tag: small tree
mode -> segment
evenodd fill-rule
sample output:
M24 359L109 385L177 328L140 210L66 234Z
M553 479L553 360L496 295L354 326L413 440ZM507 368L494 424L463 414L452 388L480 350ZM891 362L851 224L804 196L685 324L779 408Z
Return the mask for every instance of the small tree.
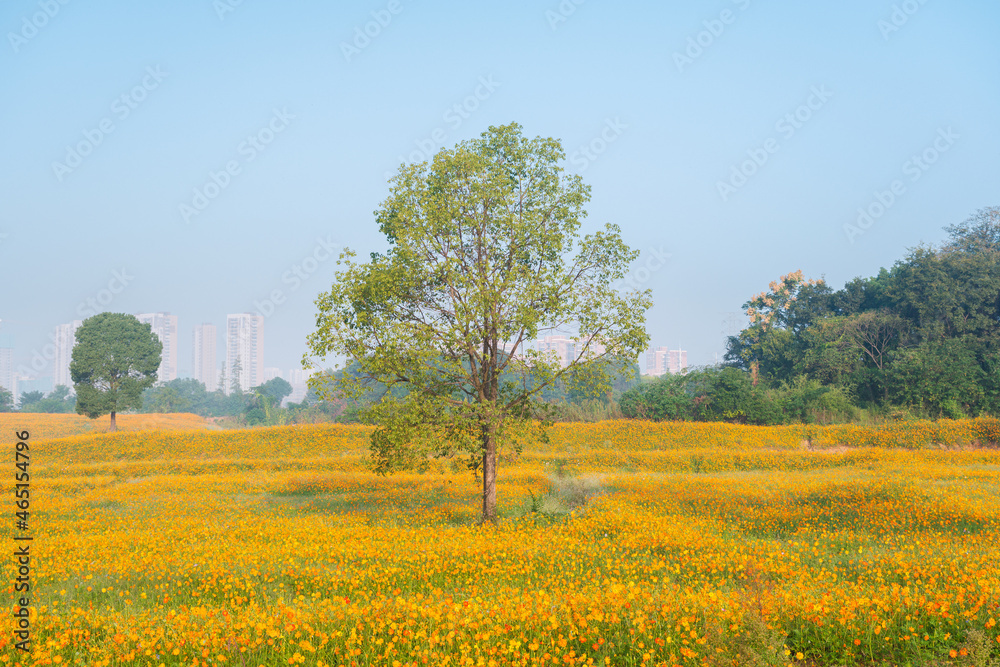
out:
M14 404L14 398L12 392L1 386L0 387L0 412L9 412L13 410Z
M271 401L272 405L279 406L285 397L289 396L293 392L293 388L289 382L280 377L276 377L254 388L253 391L265 397Z
M31 391L21 393L19 405L21 412L33 412L36 404L44 399L44 393L40 391Z
M156 381L156 374L161 362L162 344L147 323L142 323L131 314L101 313L85 320L76 333L76 344L73 349L70 371L76 393L76 411L93 419L110 412L110 431L116 431L116 413L131 408L142 408L142 392Z
M470 455L470 467L482 472L482 519L496 521L496 457L501 446L518 449L526 439L539 436L542 390L559 382L589 388L595 396L606 393L610 379L605 358L635 359L649 341L643 325L651 301L649 290L619 294L610 286L622 278L637 252L626 246L614 224L581 239L578 233L590 191L578 176L565 176L559 162L566 157L557 139L525 139L518 124L490 128L482 137L439 152L431 162L401 167L375 217L390 246L385 254L373 254L369 263L355 263L351 251L343 252L333 288L318 298L317 330L307 339L311 353L320 357L343 354L355 368L332 379L334 391L358 399L380 384L388 388L380 400L362 409L362 419L378 426L370 438L375 469L384 473L418 465L428 456ZM566 368L555 357L530 349L528 344L546 332L570 334L575 350ZM327 384L315 376L309 382L322 396Z

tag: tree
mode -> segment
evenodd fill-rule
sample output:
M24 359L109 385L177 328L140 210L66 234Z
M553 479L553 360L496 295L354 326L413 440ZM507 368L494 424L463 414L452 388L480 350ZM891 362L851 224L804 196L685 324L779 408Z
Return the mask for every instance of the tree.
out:
M291 384L282 378L276 377L254 388L254 391L269 399L273 405L280 406L283 399L291 394L293 390Z
M905 320L889 312L881 311L866 311L847 320L845 331L870 361L879 371L883 371L889 353L905 326Z
M242 366L238 355L234 360L231 370L232 375L230 379L230 393L237 395L242 395L243 391L241 381Z
M19 407L21 412L35 412L35 405L44 399L44 393L41 391L32 391L28 392L23 392L20 397Z
M110 412L110 431L116 431L116 413L129 408L142 408L142 391L156 382L156 373L161 361L162 344L147 323L142 323L132 315L109 313L102 313L86 319L76 333L76 343L73 349L70 371L77 397L76 411L93 419Z
M794 348L795 334L804 329L825 311L830 300L830 291L823 280L804 279L803 271L799 270L782 276L769 284L769 291L757 294L743 305L751 325L738 335L728 338L726 360L751 371L751 384L756 387L760 374L773 381L790 379L798 355Z
M32 411L38 413L58 413L62 414L75 412L76 398L71 392L70 388L64 385L57 385L46 397L30 406Z
M13 409L13 394L4 387L0 386L0 412L11 412Z
M994 206L981 209L961 223L948 226L944 228L949 234L950 241L941 248L945 252L962 252L972 254L986 252L995 252L1000 250L1000 207Z
M247 402L243 412L246 423L250 425L257 425L261 424L274 425L287 423L288 411L281 408L281 402L284 398L292 393L292 387L284 378L276 377L252 389L247 396Z
M482 476L482 521L496 520L496 470L498 450L509 447L516 451L530 438L544 437L545 415L540 392L562 381L570 388L587 386L595 396L607 393L608 366L597 362L611 357L635 359L648 342L643 319L651 302L649 290L620 294L611 288L638 254L624 243L615 224L581 238L579 232L590 190L579 176L565 175L559 162L566 157L559 142L550 138L526 139L517 124L490 128L478 138L437 153L430 164L403 165L390 183L390 193L375 214L389 247L385 254L373 253L368 263L358 263L348 249L341 256L334 286L318 298L317 330L308 337L309 351L318 358L337 353L356 365L356 373L340 375L333 384L340 396L363 397L375 382L390 388L380 400L362 409L362 418L377 426L370 439L374 468L382 474L415 466L430 456L470 455L470 467ZM554 358L526 348L540 334L560 332L573 336L577 350L566 369ZM321 392L322 378L310 381Z

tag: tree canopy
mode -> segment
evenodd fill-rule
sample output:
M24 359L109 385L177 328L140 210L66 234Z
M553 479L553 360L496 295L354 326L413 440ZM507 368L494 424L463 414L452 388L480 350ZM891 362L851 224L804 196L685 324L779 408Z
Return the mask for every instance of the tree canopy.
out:
M40 391L23 392L20 396L20 412L45 413L71 413L75 411L76 397L70 393L70 388L64 385L58 385L46 396Z
M948 237L940 246L918 246L876 276L855 278L835 292L824 280L807 280L800 270L784 275L743 304L750 324L728 342L726 373L705 369L685 378L667 378L628 392L622 399L622 411L629 416L675 419L723 419L764 423L850 418L864 409L876 416L948 418L1000 414L1000 207L982 208L963 222L945 227Z
M565 174L560 162L566 158L558 140L547 138L527 139L518 124L489 128L481 137L438 152L430 162L401 166L375 216L389 247L361 264L349 250L342 253L334 286L318 298L317 330L307 340L312 356L343 355L355 369L332 380L313 379L317 391L332 389L345 397L362 396L377 382L388 388L381 400L364 408L362 419L377 425L371 440L374 468L385 473L417 465L428 456L470 455L470 466L483 476L482 520L496 520L496 460L500 447L519 448L528 438L543 437L543 390L559 382L596 394L606 392L610 380L608 358L634 359L646 346L645 311L651 304L649 290L619 293L610 286L622 278L637 253L625 244L615 224L581 237L580 229L590 191L579 176ZM553 356L530 348L531 341L550 333L572 335L576 350L567 368Z
M76 332L76 343L73 349L70 370L77 398L76 411L93 419L110 413L110 430L116 430L116 414L124 410L141 407L143 390L155 383L157 371L161 362L162 344L148 323L142 323L133 315L110 313L102 313L84 320Z

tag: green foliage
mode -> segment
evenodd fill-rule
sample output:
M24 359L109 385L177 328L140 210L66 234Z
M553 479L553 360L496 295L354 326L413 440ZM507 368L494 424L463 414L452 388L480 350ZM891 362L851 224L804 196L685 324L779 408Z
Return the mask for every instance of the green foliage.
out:
M280 405L284 398L290 395L293 390L292 385L282 378L276 377L255 388L254 391L269 399L275 405Z
M70 388L63 385L57 385L48 396L44 396L42 392L38 391L22 393L21 398L20 411L34 413L75 413L76 397L70 393Z
M282 400L292 392L292 386L282 378L274 378L252 390L248 396L243 415L245 423L250 426L265 425L281 425L289 422L289 411L282 409L280 405Z
M784 419L841 419L865 411L885 415L896 413L936 418L1000 413L1000 207L981 209L963 223L947 227L950 239L939 248L923 246L910 250L904 258L870 278L856 278L834 293L821 281L805 281L800 271L786 275L744 304L751 322L745 330L729 338L726 360L737 368L751 372L751 379L783 405ZM734 386L719 388L723 392L705 405L731 403L722 413L751 420L755 404L759 420L771 419L770 411L750 395ZM820 394L810 383L830 389Z
M141 323L134 315L102 313L86 319L76 333L76 344L73 349L70 371L77 397L76 408L78 413L93 418L110 413L113 429L115 413L132 408L140 408L142 404L142 392L156 381L156 373L161 361L162 344L147 323Z
M11 412L13 409L13 394L5 388L0 385L0 412Z
M732 366L695 369L684 375L665 375L653 382L642 385L625 393L621 400L621 411L625 417L656 420L717 421L763 425L802 422L806 423L842 421L855 418L859 413L843 390L800 376L793 381L771 388L761 385L754 387L749 372Z
M143 393L143 411L163 413L188 412L209 417L234 416L243 412L247 399L241 394L226 395L222 390L208 392L204 384L197 380L189 378L184 379L180 378L151 387Z
M934 418L944 417L953 419L977 415L980 411L985 397L984 386L985 374L977 359L975 352L961 339L946 339L936 342L925 342L912 349L901 351L892 365L889 378L890 394L895 404L918 407Z
M645 311L651 304L649 290L621 295L612 288L639 253L626 246L614 224L581 238L579 232L590 190L577 175L566 175L559 163L566 157L557 139L525 138L518 124L490 128L479 138L439 152L432 162L403 166L392 180L390 193L375 214L389 247L384 253L373 253L368 263L357 263L351 251L342 253L335 285L318 299L317 330L308 338L310 352L315 356L342 355L354 363L354 372L334 377L332 395L356 399L368 396L377 384L388 388L379 400L361 408L362 419L377 425L371 440L374 469L384 473L417 466L428 456L469 456L472 467L482 466L484 486L484 519L495 519L495 462L499 448L518 449L527 438L542 437L533 418L544 415L543 391L561 384L566 391L592 397L606 395L610 388L609 358L634 359L646 345ZM578 356L567 370L555 358L524 347L545 332L575 332ZM317 391L327 391L322 379L315 379Z
M29 392L24 392L21 394L19 403L21 411L28 412L33 412L36 410L31 410L32 406L41 401L45 396L43 392L39 391L33 391Z

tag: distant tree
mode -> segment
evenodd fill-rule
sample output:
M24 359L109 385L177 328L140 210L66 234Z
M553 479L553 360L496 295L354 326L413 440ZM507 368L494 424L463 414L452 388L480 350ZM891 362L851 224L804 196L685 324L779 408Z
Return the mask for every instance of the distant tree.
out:
M263 424L272 425L287 423L289 416L289 412L281 407L281 401L292 392L292 387L288 382L279 377L268 381L252 389L246 397L246 402L243 413L246 423L250 425L259 425Z
M651 299L648 290L621 294L611 286L622 277L638 253L627 246L614 224L582 238L579 232L590 190L577 175L565 175L559 163L566 157L557 139L525 138L518 124L490 128L479 138L439 152L431 162L401 167L376 217L389 246L385 254L373 254L369 263L358 263L345 251L332 289L318 298L317 330L309 337L309 351L320 359L336 353L358 364L359 376L339 378L336 389L351 397L369 395L372 381L386 385L391 391L362 413L366 420L377 425L370 440L376 469L384 473L415 466L430 456L470 455L470 464L482 474L482 521L496 521L497 452L536 437L542 390L570 379L588 384L594 395L605 394L610 383L606 368L593 363L611 357L634 359L649 341L643 325ZM545 332L576 331L577 354L566 369L554 357L525 349L525 344ZM396 387L406 390L402 397L391 392Z
M260 385L253 390L271 400L274 405L280 405L283 399L291 394L293 390L292 385L282 378L276 377Z
M830 300L830 291L823 280L805 279L801 270L782 276L769 284L769 291L757 294L743 305L751 324L738 335L729 337L726 361L750 371L751 384L755 387L761 377L774 381L790 380L798 356L794 336L827 311Z
M985 252L995 252L1000 250L1000 207L994 206L980 209L961 223L950 225L944 228L949 234L949 240L941 249L946 252L962 252L971 254Z
M238 355L234 360L231 371L232 375L230 379L230 389L232 394L242 394L243 392L241 381L242 367Z
M922 409L934 417L958 418L977 415L984 399L984 372L974 353L963 339L953 338L938 341L926 342L913 349L904 350L894 362L889 372L890 393L896 403Z
M905 325L904 321L890 312L867 311L849 319L846 323L845 330L874 366L880 370L884 370L889 352Z
M59 414L75 412L76 397L71 394L71 389L64 385L57 385L47 396L33 405L32 411L40 413L57 413Z
M0 412L12 412L14 405L13 394L4 387L0 387Z
M70 370L77 396L76 411L93 419L110 412L110 431L116 431L116 414L122 410L142 407L142 391L156 382L156 373L161 362L162 344L147 323L140 322L134 315L102 313L89 318L77 329Z
M34 406L45 397L44 393L40 391L32 391L28 392L22 392L19 405L22 412L34 412Z
M169 383L161 387L153 387L147 390L143 398L143 404L147 412L167 413L188 412L192 409L193 404L189 397L185 396Z

